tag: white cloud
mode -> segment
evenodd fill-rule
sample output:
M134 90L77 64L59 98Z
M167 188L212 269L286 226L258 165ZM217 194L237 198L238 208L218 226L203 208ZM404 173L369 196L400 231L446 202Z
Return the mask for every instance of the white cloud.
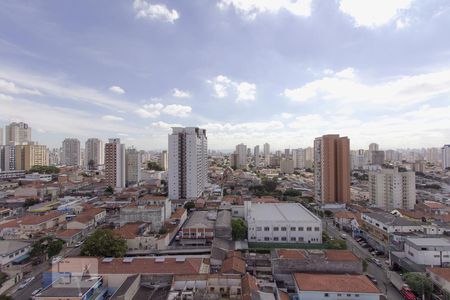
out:
M185 117L189 115L192 110L193 109L189 106L174 104L170 104L172 105L168 105L161 111L164 113L172 116Z
M121 117L110 115L106 115L102 117L102 120L107 121L121 121L125 120Z
M293 117L293 114L284 112L285 113L281 113L281 117L284 119L289 119Z
M144 118L155 118L159 116L161 111L164 107L164 105L160 103L152 104L154 103L150 104L146 104L137 110L136 109L136 113L140 116Z
M372 28L384 25L399 18L403 11L410 9L413 0L340 0L339 8L343 13L347 14L353 18L357 27L361 26L370 27Z
M125 92L126 91L122 88L118 86L112 86L109 88L109 92L110 91L117 94L124 94Z
M34 89L29 89L17 86L14 82L4 80L0 78L0 92L1 92L9 94L18 94L37 95L41 95L41 94L38 90Z
M234 81L227 77L223 75L219 75L211 80L206 81L212 85L214 92L213 96L217 98L226 98L231 94L236 97L234 102L250 102L256 100L256 84L244 81L240 82Z
M277 13L281 10L287 11L294 15L299 16L307 17L311 15L311 4L312 0L219 0L218 7L223 10L233 7L240 15L249 20L254 20L258 14L267 13Z
M182 127L182 125L180 124L174 124L168 123L161 121L157 121L159 122L154 122L151 124L153 128L164 130L169 130L173 127Z
M344 104L362 104L361 107L377 106L382 105L386 108L395 108L398 106L407 106L416 103L425 102L439 95L450 95L450 69L442 71L394 78L378 83L369 84L363 83L351 68L335 73L335 76L327 76L320 79L309 82L298 88L290 89L285 89L282 95L295 102L305 102L315 100L332 100L339 105Z
M236 102L247 102L254 101L256 98L256 85L251 83L245 82L240 82L236 87L238 96L236 100Z
M191 94L187 91L180 90L176 88L173 91L173 92L172 96L178 98L190 98L191 96Z
M179 13L174 9L170 10L163 4L151 4L150 1L142 0L135 0L133 4L134 10L135 8L137 18L146 18L152 20L160 21L164 22L173 23L179 18Z

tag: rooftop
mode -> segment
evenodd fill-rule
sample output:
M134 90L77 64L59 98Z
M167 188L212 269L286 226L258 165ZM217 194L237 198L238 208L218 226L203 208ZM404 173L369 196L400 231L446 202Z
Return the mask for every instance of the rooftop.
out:
M11 253L26 247L31 245L30 244L30 243L23 242L10 240L0 240L0 256L7 255Z
M297 221L312 222L320 222L320 219L314 215L308 210L300 204L296 203L266 203L262 204L251 204L250 218L257 220L263 220L269 222L288 222L292 221L297 222Z
M194 211L191 215L183 228L208 228L213 229L215 221L209 218L210 212L208 211Z
M399 217L386 212L368 212L363 214L367 216L389 226L420 226L420 224L414 221L409 220L405 218Z
M427 268L427 271L445 279L446 281L450 282L450 268L430 267L432 268Z
M296 283L300 291L309 291L332 292L366 293L374 293L378 294L381 293L377 287L364 275L335 274L319 274L299 273L295 273L294 276Z
M47 297L70 298L72 297L77 298L81 298L79 294L81 293L83 295L91 289L102 277L98 277L82 276L84 277L76 276L68 276L66 277L61 277L54 282L40 293L39 297L45 298Z
M406 240L413 244L419 246L426 246L445 247L450 247L450 242L448 239L441 237L443 238L429 238L423 237L425 238L419 238L421 237L415 238L411 237Z
M28 215L24 216L21 220L21 224L24 225L35 225L50 221L51 220L59 217L66 214L56 211L51 211L47 213L42 215Z

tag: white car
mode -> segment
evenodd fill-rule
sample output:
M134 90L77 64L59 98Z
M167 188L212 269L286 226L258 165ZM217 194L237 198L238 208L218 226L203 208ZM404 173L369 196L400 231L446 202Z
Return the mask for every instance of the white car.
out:
M340 235L342 239L346 239L347 238L347 234L343 233Z
M28 278L23 281L19 286L18 290L20 290L24 288L29 284L35 279L34 275L33 277Z
M37 288L39 289L34 290L31 295L33 297L37 296L42 290L42 288Z
M51 263L53 265L59 263L62 259L62 257L60 256L56 256L52 258Z
M76 248L80 247L83 243L81 240L80 242L78 242L74 245Z

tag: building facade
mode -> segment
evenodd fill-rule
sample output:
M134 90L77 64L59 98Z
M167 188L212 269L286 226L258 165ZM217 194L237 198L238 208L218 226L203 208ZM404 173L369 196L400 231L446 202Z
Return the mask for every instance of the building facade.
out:
M314 140L314 182L315 200L322 204L345 203L350 202L350 140L346 137L339 137L339 135L325 135Z
M178 127L174 127L172 132L168 137L168 141L169 169L168 173L169 195L169 199L195 199L203 194L207 181L207 141L206 130L195 127L188 127L184 128Z
M107 184L113 188L121 189L125 187L126 183L125 151L125 145L120 143L120 139L116 138L117 139L109 139L109 142L105 144L105 176Z
M129 186L137 184L141 181L141 169L142 161L140 152L133 148L131 148L126 150L125 158L126 162L125 161L126 171L126 185Z
M27 143L31 142L31 127L28 126L28 124L22 122L18 123L14 122L7 125L5 127L5 144L10 145L18 145L27 144Z
M442 149L442 163L443 169L445 169L450 168L450 144L446 144L448 145L444 145Z
M87 168L94 168L99 165L103 165L104 163L104 146L103 141L97 138L90 138L86 141L85 146L85 163Z
M79 166L81 161L81 153L80 142L78 139L74 138L66 138L62 143L62 164L64 164L68 166Z

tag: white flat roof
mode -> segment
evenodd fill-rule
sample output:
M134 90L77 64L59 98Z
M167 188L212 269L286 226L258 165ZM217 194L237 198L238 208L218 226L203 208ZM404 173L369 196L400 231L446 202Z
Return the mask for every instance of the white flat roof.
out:
M444 238L408 238L407 240L414 244L418 246L435 246L450 247L450 242L448 239Z
M263 203L259 204L251 204L251 211L250 215L252 219L259 221L301 221L320 222L320 219L299 203Z

